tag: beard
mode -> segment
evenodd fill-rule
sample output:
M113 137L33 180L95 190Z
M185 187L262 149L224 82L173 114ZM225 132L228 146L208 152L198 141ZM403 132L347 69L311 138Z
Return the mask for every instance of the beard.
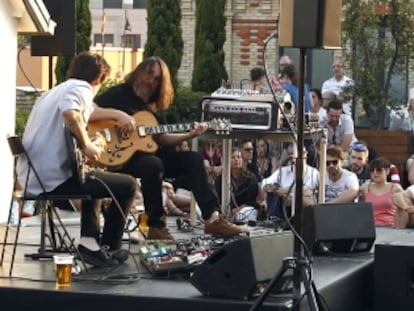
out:
M159 92L159 90L155 90L151 84L147 82L143 81L140 81L134 85L134 91L137 96L142 99L145 103L149 103L153 102L157 100L157 95Z

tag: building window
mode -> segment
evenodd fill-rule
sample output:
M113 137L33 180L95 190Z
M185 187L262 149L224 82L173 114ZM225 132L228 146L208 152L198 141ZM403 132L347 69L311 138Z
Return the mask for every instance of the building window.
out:
M121 0L103 0L103 8L123 8L123 1Z
M133 0L133 8L136 9L146 9L147 7L147 0Z
M132 35L127 34L123 36L123 38L124 46L128 48L137 49L141 48L141 35L139 34L130 34Z
M103 43L105 47L113 47L114 45L114 35L112 34L105 34L104 37L104 43L102 40L102 34L94 34L94 46L98 47L102 47Z

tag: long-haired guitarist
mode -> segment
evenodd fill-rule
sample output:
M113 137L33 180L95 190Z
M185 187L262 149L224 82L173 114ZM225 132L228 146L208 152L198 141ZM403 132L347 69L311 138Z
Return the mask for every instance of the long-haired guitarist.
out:
M165 220L165 213L162 206L162 182L164 177L173 178L179 177L187 183L187 187L193 194L202 212L205 223L204 233L210 234L228 236L236 235L246 231L245 227L235 225L228 221L220 212L220 204L217 196L208 183L202 158L197 152L191 151L179 152L173 147L182 142L202 134L208 129L206 123L195 123L193 128L187 132L173 134L168 132L141 133L141 123L145 125L148 113L159 124L167 124L163 113L172 105L174 94L169 69L164 61L158 57L150 57L141 62L133 71L126 75L124 83L112 87L95 99L96 103L102 107L119 109L129 114L137 116L136 121L137 141L129 143L112 152L110 161L116 161L129 148L134 150L134 146L140 145L140 138L145 142L128 159L121 167L115 168L121 172L130 174L136 178L140 177L145 209L149 216L148 223L149 227L148 239L157 240L172 240L173 238L166 227ZM110 139L120 140L117 145L122 146L120 135ZM147 142L148 135L154 141ZM157 143L157 149L152 145Z
M67 80L51 89L40 97L36 102L30 114L23 136L23 144L30 159L40 178L42 185L35 177L26 157L19 157L18 174L20 184L26 185L26 175L30 172L27 182L26 191L32 195L36 195L44 193L69 195L74 194L89 194L93 200L83 200L81 210L81 235L78 247L79 253L88 264L101 267L107 267L116 265L128 259L128 251L121 249L124 224L125 220L124 216L128 213L134 199L137 186L135 179L128 175L101 171L87 173L82 184L72 168L72 153L73 144L68 142L68 132L74 137L83 155L90 159L95 160L99 159L103 151L102 146L94 142L87 134L86 125L89 120L111 119L132 128L134 119L124 112L113 109L104 109L93 105L93 98L97 89L110 73L110 65L100 56L83 52L76 56L71 63ZM122 209L123 214L114 202L107 208L104 227L102 233L100 226L100 199L112 196L110 192L114 195Z

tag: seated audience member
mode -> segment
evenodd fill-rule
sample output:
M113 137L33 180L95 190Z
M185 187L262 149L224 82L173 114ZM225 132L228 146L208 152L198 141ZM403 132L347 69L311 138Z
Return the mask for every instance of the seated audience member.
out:
M362 197L365 202L371 202L373 206L375 226L383 226L400 227L402 224L395 222L400 221L402 217L396 215L399 211L393 202L392 198L395 193L403 192L402 187L398 184L387 182L387 176L389 173L390 165L389 161L384 158L380 157L373 160L369 165L369 171L371 176L370 181L361 186L360 190Z
M410 227L414 226L414 184L405 189L404 191L396 193L392 196L392 199L397 208L395 223L396 228L403 228Z
M348 203L355 202L359 191L359 182L356 174L347 170L342 168L342 162L344 158L344 153L340 146L332 145L327 148L326 155L326 168L327 172L325 180L326 180L325 189L325 202L334 203Z
M258 180L259 177L259 173L257 165L255 159L255 149L252 140L243 140L241 144L242 165L243 169L251 172L255 175Z
M187 213L186 212L182 210L176 205L175 200L176 193L175 192L174 187L171 183L167 182L164 181L162 185L162 195L164 211L165 211L167 215L171 215L178 216L186 217ZM189 199L191 200L191 196Z
M288 148L289 156L288 165L280 167L270 176L262 181L261 187L264 192L266 192L267 201L267 210L268 216L276 216L280 218L284 218L283 209L283 204L286 208L288 218L291 213L290 213L292 202L295 179L295 172L294 167L296 163L297 153L292 144ZM317 169L306 164L304 166L304 173L303 202L303 206L309 206L315 204L316 200L316 195L319 184L319 173ZM304 157L306 158L307 151L304 149Z
M252 85L252 90L257 91L261 94L271 93L270 92L267 82L264 69L260 67L255 67L251 69L250 73L250 77Z
M352 144L349 158L350 166L350 170L356 174L358 178L360 186L361 185L371 180L371 175L369 170L368 159L369 152L367 147L364 143L357 142Z
M311 104L310 115L313 116L311 115L317 116L317 117L320 123L322 119L323 120L326 119L327 114L327 110L323 107L322 102L322 97L321 90L317 88L312 88L310 91L310 98Z
M275 168L277 164L276 163L276 159L270 155L270 150L269 142L267 141L262 139L258 139L256 143L256 163L258 170L258 181L260 182L265 178L266 178L271 175Z
M350 161L351 165L351 170L357 175L361 185L365 182L369 180L371 176L368 169L368 164L373 160L381 156L377 149L373 147L368 145L365 141L359 140L352 144L351 149ZM400 184L400 174L398 170L398 167L391 163L390 166L389 173L387 176L387 181L394 182L392 183ZM364 160L363 170L361 172L361 168L358 168L361 162L360 162L359 158L363 157L365 159L364 153L366 155L366 161ZM353 162L357 165L352 168L352 162ZM354 154L355 159L352 160L352 154Z
M230 191L231 201L230 199L231 215L233 220L257 220L258 212L260 206L257 202L257 198L259 193L259 185L257 179L250 171L243 169L242 164L241 151L237 148L233 148L231 155L230 176ZM216 178L215 187L220 199L222 194L222 174Z
M181 143L176 146L176 150L179 151L190 151L190 148L187 141L185 140L181 142Z
M210 139L205 142L203 147L200 152L207 172L209 182L213 184L216 177L221 174L222 169L222 165L221 152L217 145L217 141L213 140L214 139Z
M352 119L349 115L342 113L342 104L338 101L333 101L329 103L327 111L327 117L321 124L322 126L327 128L328 132L327 138L328 145L337 145L341 147L344 152L348 151L352 143L357 141L356 135L355 137L354 123Z

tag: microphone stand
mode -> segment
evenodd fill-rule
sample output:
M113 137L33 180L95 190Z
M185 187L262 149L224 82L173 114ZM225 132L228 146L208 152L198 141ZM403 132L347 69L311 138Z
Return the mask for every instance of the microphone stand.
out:
M292 310L299 311L302 297L302 283L303 283L309 306L309 310L314 311L319 311L316 295L316 289L310 278L310 264L309 259L303 256L302 247L303 240L300 236L302 235L303 185L304 157L304 92L305 52L305 48L300 47L300 60L298 86L298 98L299 96L297 111L297 152L298 158L295 165L295 175L296 183L294 211L294 252L293 257L288 257L283 260L282 266L250 309L250 311L255 311L262 304L273 288L281 279L288 269L293 269L293 275Z

